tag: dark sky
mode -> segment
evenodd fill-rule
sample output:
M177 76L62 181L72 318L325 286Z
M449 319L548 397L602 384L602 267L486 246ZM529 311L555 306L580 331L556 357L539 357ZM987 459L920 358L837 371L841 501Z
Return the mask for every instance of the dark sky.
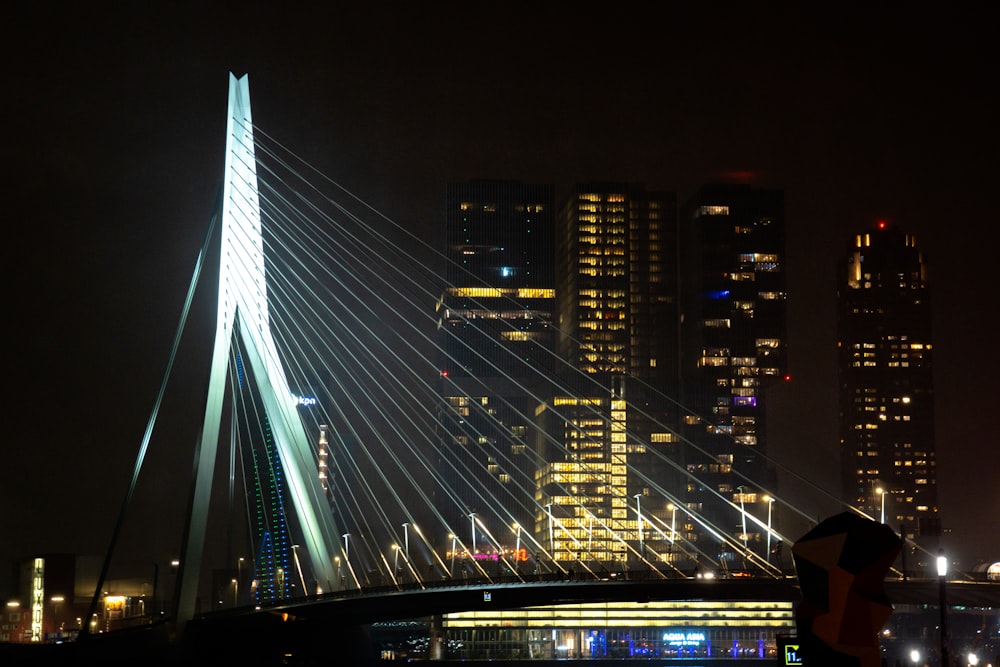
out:
M365 3L366 8L302 12L293 3L263 12L252 3L181 3L153 11L137 3L20 4L3 28L3 115L5 330L3 461L0 465L0 562L39 552L104 553L163 372L186 288L222 175L228 73L249 73L254 120L260 127L385 214L412 230L435 230L446 182L483 177L556 184L557 196L578 180L635 181L685 197L704 182L735 179L786 190L792 385L774 399L779 422L772 452L789 469L836 491L835 264L852 236L882 217L913 233L929 259L933 284L940 506L948 533L943 543L969 566L975 558L1000 558L1000 439L992 422L997 364L988 336L995 325L995 195L999 149L993 17L938 6L926 15L903 3L838 3L805 10L799 3L612 2L607 9L583 9L580 3ZM185 503L190 456L179 441L158 452L156 491L162 503ZM144 545L159 559L177 552L172 530L164 526ZM181 374L194 388L207 377L207 366ZM184 461L169 459L175 444Z

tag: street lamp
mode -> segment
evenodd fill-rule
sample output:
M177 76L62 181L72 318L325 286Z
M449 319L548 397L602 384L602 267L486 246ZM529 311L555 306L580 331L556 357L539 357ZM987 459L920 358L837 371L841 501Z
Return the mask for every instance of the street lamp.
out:
M950 665L947 650L946 602L946 578L948 566L948 561L943 552L939 552L936 563L939 582L940 635L940 642L941 664L945 666Z
M475 512L470 512L468 516L469 516L471 525L471 551L470 556L473 557L476 552L476 543L475 520Z
M294 563L297 571L302 589L302 596L308 596L308 589L305 581L297 551L300 545L296 544L292 545Z
M243 557L239 557L237 563L237 580L242 582L242 568L245 558Z
M916 665L920 662L921 656L919 650L915 649L911 649L909 656L912 663Z
M640 502L641 494L638 493L633 496L636 500L637 520L639 551L640 562L644 556L642 523L641 507Z
M553 531L553 526L552 503L549 503L545 505L547 511L548 517L549 548L554 555L555 549Z
M452 541L451 558L451 570L450 575L454 580L455 572L455 562L457 545L457 537L454 533L449 535Z
M346 563L349 567L349 540L350 534L346 533L342 535L344 540L345 560Z
M239 607L238 600L238 593L239 583L237 578L233 578L231 583L234 585L234 608Z
M767 547L766 555L767 563L770 564L772 529L771 531L772 521L772 512L773 504L776 499L768 495L763 498L768 502L767 536L766 549Z
M885 499L886 493L883 488L880 487L876 489L876 493L881 496L881 515L880 522L884 524L885 522Z
M408 528L411 524L408 522L403 522L402 526L404 530L404 550L405 560L409 563L409 550L408 546L409 542L408 537Z
M395 582L398 571L398 559L400 548L398 544L393 544L392 547L394 554L393 581Z
M516 533L516 545L514 557L515 567L515 573L519 572L519 568L521 543L521 527L519 523L515 522L512 527Z
M62 630L59 611L60 611L60 603L65 602L65 597L61 595L55 595L50 598L51 603L53 604L54 614L54 624L56 629L60 631Z
M746 554L748 550L746 522L746 517L744 497L744 486L741 485L736 488L739 493L742 521L742 535L744 547L744 558L746 558Z

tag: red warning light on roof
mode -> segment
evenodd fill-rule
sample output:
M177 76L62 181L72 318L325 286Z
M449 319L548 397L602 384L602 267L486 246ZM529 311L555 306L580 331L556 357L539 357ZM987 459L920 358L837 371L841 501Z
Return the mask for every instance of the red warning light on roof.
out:
M882 230L886 229L887 225L886 221L882 220L879 220L877 224L878 229Z
M790 382L791 381L791 377L790 374L786 374L784 377L784 379L786 382Z

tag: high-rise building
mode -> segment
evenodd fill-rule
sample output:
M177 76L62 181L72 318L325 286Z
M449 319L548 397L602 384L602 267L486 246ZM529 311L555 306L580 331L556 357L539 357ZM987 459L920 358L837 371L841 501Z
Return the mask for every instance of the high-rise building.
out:
M786 295L784 194L780 190L721 184L704 186L685 202L681 210L682 318L682 402L688 412L682 417L687 441L682 457L688 474L686 500L688 511L703 518L712 527L685 523L685 537L726 567L740 567L749 553L766 559L767 530L747 517L749 513L761 520L770 515L774 473L767 461L766 403L768 388L786 376ZM718 550L713 545L712 531L741 538L743 545L717 540Z
M535 531L539 541L554 560L623 564L645 560L668 560L673 537L668 524L674 508L670 494L676 492L679 478L669 462L676 454L677 435L670 428L671 397L677 394L677 360L676 199L674 193L650 192L638 184L592 183L575 185L559 211L556 224L556 323L559 355L565 362L553 398L537 410L539 428Z
M838 359L840 398L840 431L843 495L847 503L884 522L900 528L910 537L936 537L940 530L936 487L930 296L926 261L913 236L880 221L869 231L856 235L838 269Z
M475 521L492 522L500 515L505 525L488 526L494 536L511 536L513 525L529 525L536 463L528 444L546 373L552 366L553 252L554 186L502 180L476 180L447 185L446 214L447 257L446 282L439 305L441 390L444 401L439 469L438 507L454 531L462 530L462 540L471 551L490 548L485 540L475 543Z

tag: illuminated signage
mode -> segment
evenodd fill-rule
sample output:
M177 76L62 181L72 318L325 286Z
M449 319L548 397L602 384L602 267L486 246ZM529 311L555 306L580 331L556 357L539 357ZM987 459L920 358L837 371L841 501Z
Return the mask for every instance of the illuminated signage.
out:
M798 644L790 644L784 646L784 665L804 665L800 656Z
M308 396L300 396L292 393L291 397L293 405L299 406L310 407L314 406L318 404L318 400L314 397Z
M800 645L797 641L795 636L790 635L778 634L776 637L779 654L779 664L785 666L800 666L805 664L802 658Z
M705 642L705 636L704 632L699 632L695 631L691 632L670 631L663 633L663 642L671 646L695 646Z
M488 591L484 591L483 594L483 598L484 602L490 602L492 594Z

